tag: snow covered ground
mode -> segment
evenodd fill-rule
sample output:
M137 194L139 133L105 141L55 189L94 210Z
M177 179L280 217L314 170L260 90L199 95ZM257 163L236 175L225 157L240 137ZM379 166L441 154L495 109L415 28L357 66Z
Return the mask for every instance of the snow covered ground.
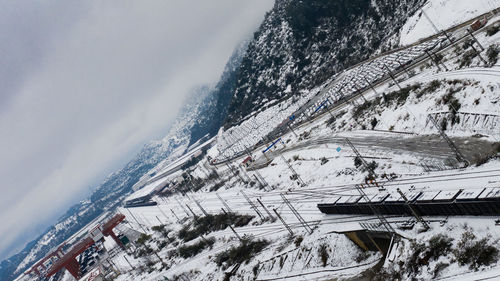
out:
M500 0L476 0L472 1L468 0L430 0L421 8L427 15L430 20L430 22L420 10L407 21L401 30L400 41L401 46L408 45L416 42L419 40L435 34L437 34L431 22L440 31L444 30L485 13L496 8L500 7Z
M205 212L217 215L224 204L234 212L256 216L249 225L235 228L237 233L267 240L272 243L247 263L240 266L232 280L273 280L283 278L287 280L322 280L354 276L375 265L382 257L377 253L361 258L362 252L340 232L363 229L358 222L377 221L375 216L324 215L317 209L316 204L331 201L335 195L358 194L353 185L363 181L366 174L354 168L354 153L342 139L349 138L369 161L378 162L377 173L395 174L397 179L385 185L388 192L396 196L395 188L431 191L460 189L477 190L500 187L499 160L493 160L478 167L472 166L458 170L450 165L449 170L426 172L420 162L437 160L444 164L447 158L453 158L453 153L439 137L431 138L425 136L438 133L426 120L426 114L450 110L448 104L441 102L450 92L461 106L459 113L499 114L500 110L498 102L499 79L496 68L483 67L478 57L474 58L468 68L459 67L459 56L450 49L443 54L447 72L429 64L416 65L415 76L398 78L401 87L420 85L409 90L405 99L395 96L395 101L383 104L380 93L398 92L398 86L389 81L376 86L375 91L366 91L363 96L374 104L356 118L352 115L360 104L347 104L332 111L335 120L326 112L311 123L307 122L282 136L282 141L264 155L260 149L252 152L257 160L247 173L240 170L240 177L233 176L226 165L213 166L227 179L217 192L210 192L211 184L196 193L156 199L159 205L121 210L127 217L131 228L151 233L157 239L162 239L150 228L160 224L166 224L174 233L180 229L182 221L190 220L192 210L199 217ZM214 245L192 258L184 259L178 257L170 258L171 265L162 270L158 268L151 273L134 271L120 275L119 280L126 280L132 276L138 280L156 280L162 277L173 278L184 275L190 280L223 280L224 270L215 264L215 256L240 243L230 229L207 233L216 240ZM427 218L432 230L425 232L397 230L401 236L423 242L437 234L444 233L453 238L455 248L461 236L470 227L479 239L490 235L495 239L500 238L500 233L491 217L453 217L442 223L444 217ZM474 150L486 153L492 149L489 145L500 137L498 127L484 128L477 124L470 128L463 119L446 130L464 150L472 158ZM270 130L253 130L244 123L238 128L228 129L226 137L219 136L219 150L229 151L220 158L224 159L252 145ZM449 264L436 274L442 280L457 280L475 277L467 265L454 264L450 254L444 258ZM243 191L257 207L264 218L269 216L257 200L261 201L272 215L274 208L289 225L294 234L304 239L298 247L291 242L288 231L279 220L274 221L262 220L245 198ZM263 113L255 115L255 120L271 120L270 116L278 116L273 124L290 114L286 106L272 106ZM282 194L291 202L314 232L310 235L283 200ZM480 276L487 278L498 275L500 270L497 263L480 268ZM417 278L426 279L433 278L438 262L433 262L417 274ZM402 253L411 252L411 244L405 238L398 246ZM477 34L478 38L486 47L498 38ZM261 187L259 183L245 184L242 179L249 181L258 177L265 179L267 186ZM326 247L328 257L325 265L321 259L321 247ZM407 217L388 217L390 223L407 221ZM174 248L157 251L160 256L169 257ZM241 154L230 165L237 167L246 155ZM232 151L227 147L234 141L241 147ZM400 261L410 258L405 253L394 258ZM415 147L404 150L404 146L416 140ZM465 139L479 133L484 134L478 139ZM377 120L372 132L370 123L374 116ZM377 194L378 189L368 189L366 194ZM235 136L231 141L226 141L232 130ZM305 186L292 176L296 172ZM217 148L208 152L215 157Z

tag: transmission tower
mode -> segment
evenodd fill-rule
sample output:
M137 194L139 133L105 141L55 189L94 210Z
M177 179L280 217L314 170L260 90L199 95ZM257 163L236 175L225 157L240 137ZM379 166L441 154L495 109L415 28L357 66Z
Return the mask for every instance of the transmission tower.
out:
M224 205L228 212L233 213L233 212L230 207L229 207L225 201L225 200L222 199L218 193L216 193L216 195L218 198L222 203Z
M296 178L302 187L304 187L306 185L305 183L298 174L293 168L290 164L283 156L284 155L280 155L281 159L285 162L292 173L294 178Z
M417 212L409 202L409 201L402 191L398 188L397 187L397 191L403 199L410 210L416 219L423 225L426 230L428 230L430 227L427 223Z
M279 214L276 209L275 207L273 210L276 215L280 220L285 227L287 229L291 236L295 235L294 234L292 230L285 221Z
M387 232L394 233L395 233L395 231L391 225L389 223L381 212L379 212L378 208L372 204L371 200L369 198L366 194L363 189L360 185L356 184L355 186L358 191L362 197L361 201L363 199L367 201L369 207L379 220L381 225L385 228Z
M260 218L260 219L264 219L264 217L260 211L259 211L257 207L243 191L241 191L242 194L251 207L257 214Z
M441 128L435 119L430 115L427 116L427 117L438 131L443 139L445 140L450 148L455 154L457 160L463 163L468 167L470 163L468 161L458 148L453 142L446 134Z
M292 212L296 217L309 234L312 234L313 230L312 229L302 217L289 201L284 195L285 194L280 194L283 200L286 204L291 210Z
M378 176L377 175L371 167L362 156L356 148L347 137L345 139L347 143L351 148L356 155L362 162L363 167L369 172L370 176L374 179Z

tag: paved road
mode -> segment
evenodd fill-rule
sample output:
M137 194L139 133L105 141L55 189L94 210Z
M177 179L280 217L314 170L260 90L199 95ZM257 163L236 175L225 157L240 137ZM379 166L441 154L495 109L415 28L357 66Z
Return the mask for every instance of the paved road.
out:
M381 150L393 154L406 155L411 154L420 158L429 158L439 160L443 160L454 157L453 153L446 143L437 135L424 135L420 136L404 135L404 137L398 133L376 133L372 135L366 134L356 134L347 136L361 154L368 156L381 156L376 152ZM325 144L337 145L345 149L351 150L345 142L345 136L339 135L333 136L323 136L308 139L296 144L288 145L284 148L279 149L266 153L267 158L263 155L256 159L251 168L258 168L263 167L269 163L268 159L271 160L285 152L296 151L306 148L310 148ZM478 138L451 138L467 159L472 163L478 154L485 154L492 151L492 143Z

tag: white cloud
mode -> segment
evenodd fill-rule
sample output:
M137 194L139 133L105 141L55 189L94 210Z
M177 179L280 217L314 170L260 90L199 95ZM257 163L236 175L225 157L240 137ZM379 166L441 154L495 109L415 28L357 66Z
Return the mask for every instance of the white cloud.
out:
M22 23L26 38L17 33L8 34L8 29L0 28L0 38L17 38L11 46L0 46L2 53L14 52L17 59L9 62L13 72L0 68L0 80L16 79L19 84L0 96L5 101L0 108L0 174L2 178L0 204L0 254L21 231L29 230L34 221L49 218L76 199L89 184L106 173L121 159L139 145L160 134L169 121L173 119L183 102L188 90L194 85L216 81L235 45L245 36L254 30L272 4L271 0L245 1L241 0L171 1L96 1L73 10L74 17L63 16L66 10L53 3L41 8L44 12L40 21L25 22L17 17L11 19L13 25ZM24 60L32 50L37 54L28 63ZM43 18L52 23L39 26ZM19 7L8 6L22 15ZM8 77L10 73L17 73L16 77ZM34 44L30 49L25 44Z

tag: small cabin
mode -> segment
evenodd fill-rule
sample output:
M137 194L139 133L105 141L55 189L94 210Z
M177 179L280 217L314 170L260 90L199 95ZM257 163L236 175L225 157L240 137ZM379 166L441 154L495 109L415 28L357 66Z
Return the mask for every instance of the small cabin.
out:
M475 21L475 22L470 25L470 26L473 32L474 31L475 31L479 29L484 26L487 22L487 20L485 16L483 19L479 19Z

